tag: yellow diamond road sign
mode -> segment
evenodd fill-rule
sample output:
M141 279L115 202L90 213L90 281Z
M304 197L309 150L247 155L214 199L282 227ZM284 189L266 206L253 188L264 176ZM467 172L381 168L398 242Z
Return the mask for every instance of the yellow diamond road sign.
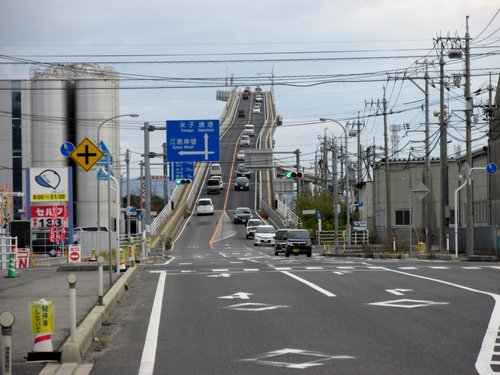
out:
M103 153L92 141L87 138L85 138L73 151L70 156L75 162L87 172L100 160L103 155Z

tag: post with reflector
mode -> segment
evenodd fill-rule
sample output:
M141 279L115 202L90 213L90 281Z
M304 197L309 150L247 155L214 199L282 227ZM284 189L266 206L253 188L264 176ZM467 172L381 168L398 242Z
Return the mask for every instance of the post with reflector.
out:
M0 320L2 339L2 350L3 370L2 374L7 375L12 375L12 343L11 339L12 333L12 327L15 322L15 317L11 312L5 311L0 314Z

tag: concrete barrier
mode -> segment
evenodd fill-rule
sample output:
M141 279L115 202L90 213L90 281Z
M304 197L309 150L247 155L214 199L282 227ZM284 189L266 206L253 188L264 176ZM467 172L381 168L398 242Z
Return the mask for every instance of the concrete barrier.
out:
M109 315L112 309L123 294L137 272L137 267L131 267L117 280L108 292L103 298L104 306L95 306L77 328L75 334L75 341L71 341L71 337L67 338L61 347L62 356L61 363L80 363L83 355L89 347L93 339L102 326L103 322L107 321Z

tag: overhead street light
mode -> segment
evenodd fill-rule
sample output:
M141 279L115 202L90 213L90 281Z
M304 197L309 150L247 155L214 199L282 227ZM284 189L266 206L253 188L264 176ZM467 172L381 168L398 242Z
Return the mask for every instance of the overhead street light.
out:
M349 165L348 142L348 135L346 127L342 124L336 120L328 118L320 118L319 120L322 122L333 122L337 124L341 127L344 132L345 140L346 166L346 227L347 245L351 245L350 214L349 179ZM336 210L336 207L333 208Z
M109 250L108 248L109 266L109 281L110 287L112 284L112 260L111 253L111 226L110 197L110 178L109 155L107 155L107 161L108 159L107 168L108 200L108 242ZM135 118L139 117L139 114L134 113L128 114L117 115L109 118L105 120L100 123L97 129L97 147L99 147L100 139L100 131L103 125L112 120L122 117L130 117ZM97 179L97 236L96 243L100 236L100 198L99 179ZM115 204L120 205L119 200ZM117 238L119 238L119 233L117 233ZM115 220L119 220L118 216ZM117 191L118 189L118 183L117 185ZM96 245L96 251L98 250Z

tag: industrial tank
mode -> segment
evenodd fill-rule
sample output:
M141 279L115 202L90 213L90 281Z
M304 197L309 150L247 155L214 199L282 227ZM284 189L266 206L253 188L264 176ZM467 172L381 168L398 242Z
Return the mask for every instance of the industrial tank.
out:
M49 167L53 168L58 167L66 167L70 164L68 158L62 155L60 151L60 147L68 138L68 102L67 98L68 80L55 79L40 73L32 80L31 99L32 110L31 135L32 167Z
M111 119L119 114L119 102L118 81L112 73L104 72L100 74L94 74L78 78L75 82L76 104L76 145L86 138L98 145L98 139L104 142L112 155L113 161L111 168L115 176L119 180L120 170L119 157L119 119ZM98 222L100 226L108 226L108 189L105 181L97 181L97 167L93 167L90 171L86 172L83 168L78 167L76 175L76 221L79 226L97 226ZM111 217L116 217L117 207L116 192L112 190L110 198L111 204ZM112 189L116 187L115 183L111 182ZM97 207L99 211L99 220L97 220ZM96 200L99 194L99 207Z

